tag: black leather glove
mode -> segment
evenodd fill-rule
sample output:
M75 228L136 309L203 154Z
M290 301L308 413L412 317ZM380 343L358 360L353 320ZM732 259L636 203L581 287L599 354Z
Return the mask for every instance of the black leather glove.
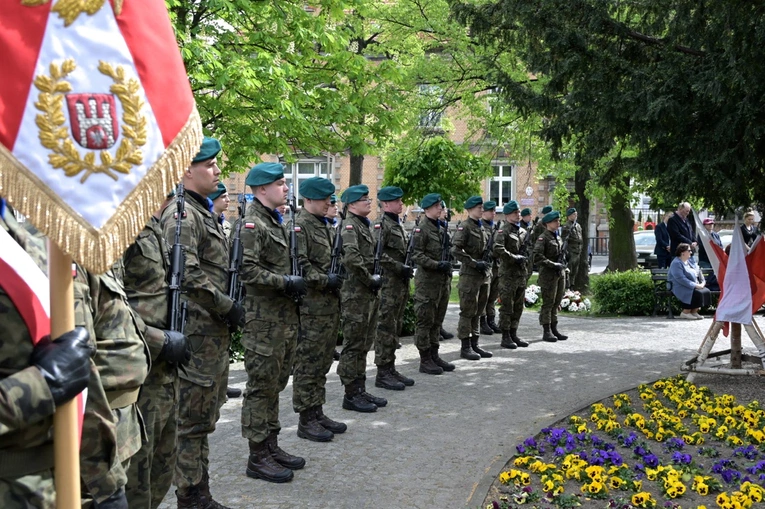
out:
M558 270L561 271L562 271L566 268L565 267L562 263L556 263L553 263L553 267Z
M225 318L229 324L230 330L235 331L239 327L244 327L245 323L245 312L242 306L239 302L234 301L232 306Z
M406 279L410 279L413 277L414 273L414 268L408 265L403 265L401 269L402 277Z
M371 290L376 292L377 291L382 287L382 279L381 275L377 274L373 274L370 278L370 282L369 286Z
M438 262L437 271L447 274L450 274L452 271L452 266L450 262L446 261L440 261Z
M49 388L56 406L64 403L70 400L86 388L90 377L90 368L89 359L93 352L89 344L89 334L86 329L78 327L53 341L48 337L42 338L34 348L30 360L31 364L36 366L42 374Z
M343 284L343 279L337 274L328 274L328 280L326 284L326 288L331 290L340 289Z
M188 341L185 335L176 331L170 331L164 330L164 344L159 354L159 358L173 364L179 364L183 366L187 366L191 357L191 349Z
M120 488L118 491L105 500L100 503L94 503L93 506L96 509L128 509L128 505L125 493L124 488Z
M521 255L514 255L513 260L514 258L515 263L519 265L523 265L526 263L527 259L525 256Z
M300 276L290 275L283 276L285 285L285 293L290 296L302 296L306 294L306 287L304 278Z
M477 261L475 266L476 270L477 270L481 272L485 272L489 269L489 264L482 260L478 260L480 261Z

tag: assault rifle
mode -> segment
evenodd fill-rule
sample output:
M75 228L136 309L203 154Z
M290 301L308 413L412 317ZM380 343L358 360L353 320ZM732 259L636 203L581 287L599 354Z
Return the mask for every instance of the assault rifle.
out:
M342 213L339 213L340 219L336 227L334 242L332 249L330 266L328 274L334 274L344 279L345 277L345 269L341 263L342 241L342 223L346 216L347 212L347 204L344 204Z
M383 270L381 262L383 247L383 233L382 224L380 223L375 225L375 229L379 229L379 233L375 248L373 267L373 275L382 276ZM377 289L374 293L377 293Z
M171 252L169 291L168 322L171 330L183 333L185 326L187 314L187 301L181 299L186 257L183 245L181 243L181 236L182 220L185 213L185 197L183 184L179 183L177 187L175 195L177 208L175 216L176 222L174 241Z
M526 236L524 240L519 249L519 253L523 256L528 258L531 253L531 241L533 232L532 231L532 224L530 224L526 230Z
M419 214L415 220L415 225L410 235L407 247L405 260L404 265L411 267L412 265L412 259L414 247L414 238L415 232L419 224L420 217Z
M297 242L295 217L296 209L296 199L291 185L290 184L289 203L291 225L290 234L290 249L291 271L291 275L296 276L302 276L302 269L299 263L298 256L298 246ZM293 298L298 305L302 302L302 296L296 294Z
M241 282L240 273L243 257L243 247L241 243L241 228L244 221L246 201L244 193L239 193L238 206L239 218L234 233L232 245L229 272L229 297L236 302L241 303L244 297L244 286Z
M492 255L492 251L494 243L494 238L496 230L496 225L490 229L490 234L483 253L482 260L490 264L490 266L493 262Z
M450 262L451 258L451 254L450 250L451 246L448 232L449 228L449 222L451 218L451 211L449 210L446 217L443 231L442 236L442 246L441 261Z

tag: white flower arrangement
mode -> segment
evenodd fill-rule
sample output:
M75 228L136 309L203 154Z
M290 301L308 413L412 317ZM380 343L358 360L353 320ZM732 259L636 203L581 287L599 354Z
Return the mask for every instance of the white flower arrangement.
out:
M591 308L591 304L590 300L586 298L582 298L581 293L577 291L567 290L564 294L564 296L561 302L561 309L565 311L572 312L589 311Z
M537 285L531 285L526 288L525 293L525 305L530 306L534 305L538 300L540 296L541 292L541 288Z

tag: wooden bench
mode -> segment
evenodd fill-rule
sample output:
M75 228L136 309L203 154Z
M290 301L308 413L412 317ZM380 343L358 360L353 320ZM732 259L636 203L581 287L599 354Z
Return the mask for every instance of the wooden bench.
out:
M667 279L668 269L661 269L655 268L651 270L651 278L653 285L654 307L652 316L656 316L658 312L666 309L668 319L674 318L672 309L672 305L675 298L672 292L672 283ZM702 271L704 278L708 280L714 273L712 269L703 268ZM711 291L711 295L719 297L720 291Z

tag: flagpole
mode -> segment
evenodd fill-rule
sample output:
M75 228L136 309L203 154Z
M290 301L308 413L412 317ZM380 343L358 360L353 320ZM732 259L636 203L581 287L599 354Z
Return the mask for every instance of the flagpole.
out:
M81 507L79 460L78 413L76 398L57 407L54 417L54 466L56 493L56 506L60 509L73 509ZM74 329L74 306L72 264L72 257L66 254L53 242L49 242L49 264L51 337L56 338Z

